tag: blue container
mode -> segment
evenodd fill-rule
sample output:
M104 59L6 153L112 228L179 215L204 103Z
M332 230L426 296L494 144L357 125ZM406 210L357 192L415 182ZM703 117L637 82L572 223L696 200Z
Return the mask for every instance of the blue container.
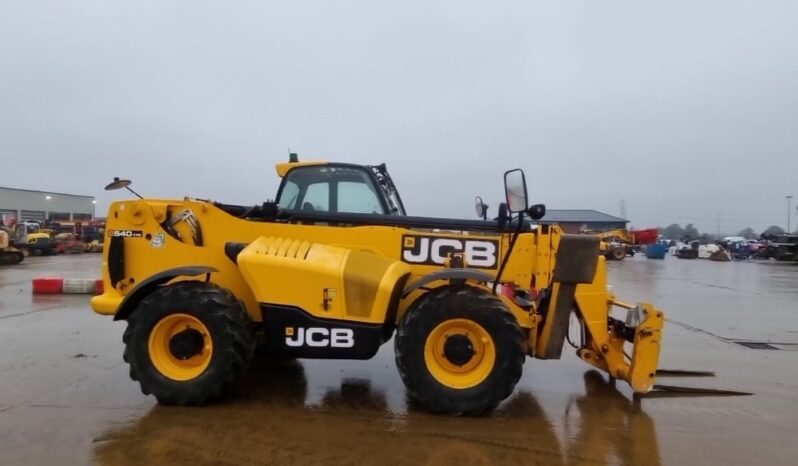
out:
M668 248L663 244L652 244L646 246L645 253L646 257L650 259L664 259L666 255Z

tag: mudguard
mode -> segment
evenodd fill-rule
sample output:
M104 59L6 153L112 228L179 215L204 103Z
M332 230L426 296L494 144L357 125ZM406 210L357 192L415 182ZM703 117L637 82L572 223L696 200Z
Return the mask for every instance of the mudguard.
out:
M140 302L154 287L165 284L175 278L182 276L195 276L217 272L217 269L209 266L188 266L164 270L149 277L141 282L126 295L120 303L114 316L114 320L124 320L133 312ZM100 295L94 298L101 298Z
M453 268L442 270L428 274L404 288L402 295L404 297L430 283L439 280L474 280L480 282L486 283L494 281L496 276L481 271L470 269L457 269Z

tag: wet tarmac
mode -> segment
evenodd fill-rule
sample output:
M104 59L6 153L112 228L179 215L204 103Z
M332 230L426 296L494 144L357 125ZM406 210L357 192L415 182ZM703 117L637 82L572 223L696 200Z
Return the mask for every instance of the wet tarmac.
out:
M620 298L655 301L668 315L661 366L673 369L709 369L717 372L717 378L671 379L666 383L741 390L755 395L740 397L649 398L634 402L628 388L619 382L616 387L568 353L561 361L527 360L524 375L513 396L488 417L460 418L432 415L409 402L394 364L390 342L371 361L274 361L259 355L244 382L230 400L201 408L162 407L140 393L121 357L123 324L90 312L87 296L32 297L30 279L47 274L87 279L99 275L99 255L29 258L19 266L0 268L0 465L35 464L140 464L389 465L544 465L611 464L634 465L792 465L798 461L798 266L769 263L725 263L669 258L661 262L638 257L611 264L611 282ZM734 342L741 340L772 343L772 350L749 349Z

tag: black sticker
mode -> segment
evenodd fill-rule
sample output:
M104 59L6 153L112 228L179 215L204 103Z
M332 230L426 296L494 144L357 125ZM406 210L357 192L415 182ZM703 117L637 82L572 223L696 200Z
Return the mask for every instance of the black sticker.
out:
M140 230L109 230L107 234L111 237L136 238L143 237L143 232Z
M429 265L443 265L446 258L453 253L464 253L468 268L477 268L494 269L497 265L498 241L493 239L436 236L404 235L402 239L402 260L407 263Z

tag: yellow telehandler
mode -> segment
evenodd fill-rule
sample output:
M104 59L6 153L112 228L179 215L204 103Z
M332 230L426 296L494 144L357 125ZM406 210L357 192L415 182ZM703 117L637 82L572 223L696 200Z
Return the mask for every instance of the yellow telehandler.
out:
M297 358L366 359L373 357L381 345L393 338L397 367L411 397L432 411L453 414L479 414L491 409L511 394L520 377L525 357L559 359L566 341L572 342L581 360L627 382L638 393L650 392L655 382L664 314L648 302L632 305L618 301L607 286L604 258L599 256L599 240L593 236L564 234L558 226L528 223L543 217L545 206L528 204L525 174L519 169L504 173L506 204L496 221L409 217L385 165L365 166L342 163L299 162L293 153L290 160L275 167L282 180L275 201L248 207L195 199L144 199L128 187L131 181L116 179L106 189L128 188L138 198L115 202L109 208L103 255L104 293L91 299L93 311L126 321L124 358L144 394L153 394L161 404L200 405L221 397L248 365L257 340L273 353ZM569 338L572 314L581 328L581 339Z
M658 233L654 227L649 229L637 230L618 229L597 233L586 231L586 230L581 233L594 234L600 241L599 253L609 260L622 260L628 255L634 256L635 252L635 247L653 244L657 241Z

